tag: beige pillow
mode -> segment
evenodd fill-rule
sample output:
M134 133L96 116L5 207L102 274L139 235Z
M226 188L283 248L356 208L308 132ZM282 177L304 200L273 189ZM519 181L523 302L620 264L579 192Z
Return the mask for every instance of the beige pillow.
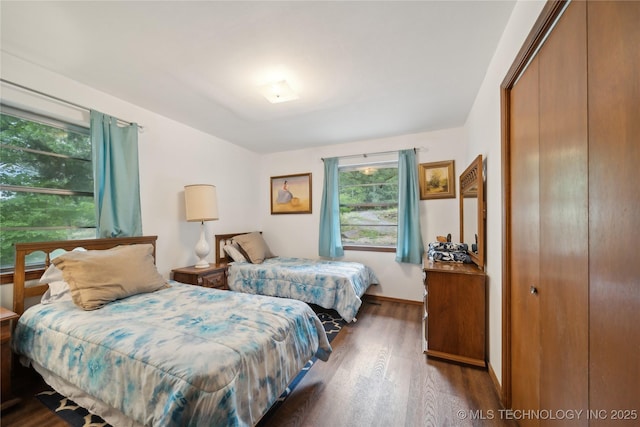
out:
M233 239L242 249L247 255L251 263L258 264L262 263L265 259L274 257L268 246L259 232L253 232L247 234L235 236Z
M165 280L158 272L154 263L152 244L121 245L107 250L92 250L84 252L68 252L52 260L53 264L62 271L64 279L69 285L72 298L75 304L86 310L92 310L97 309L112 301L141 293L154 291L168 286Z

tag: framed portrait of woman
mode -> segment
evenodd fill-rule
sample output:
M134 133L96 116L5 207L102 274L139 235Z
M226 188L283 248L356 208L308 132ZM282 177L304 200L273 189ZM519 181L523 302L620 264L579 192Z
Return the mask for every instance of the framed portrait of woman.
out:
M304 173L298 174L272 177L270 178L271 214L301 214L312 213L312 173Z

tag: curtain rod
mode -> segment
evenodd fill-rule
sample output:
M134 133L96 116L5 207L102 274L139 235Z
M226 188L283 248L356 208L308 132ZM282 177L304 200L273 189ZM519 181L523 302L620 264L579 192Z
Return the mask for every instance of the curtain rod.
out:
M92 109L70 101L48 94L2 78L0 78L1 82L36 94L68 105L79 109L87 111L91 111ZM117 121L128 125L132 125L136 123L125 120L118 118L116 118ZM144 131L144 126L137 124L140 131Z
M388 150L390 151L385 151L366 153L349 155L341 156L337 156L337 158L342 159L350 158L363 157L365 158L369 156L400 153L398 152L402 150ZM416 153L419 151L423 151L419 148L413 147L414 153ZM320 158L323 162L326 158Z

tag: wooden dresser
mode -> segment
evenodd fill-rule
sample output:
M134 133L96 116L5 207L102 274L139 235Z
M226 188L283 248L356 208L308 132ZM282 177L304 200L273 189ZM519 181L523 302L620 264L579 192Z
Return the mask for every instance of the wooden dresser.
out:
M424 274L423 350L429 356L477 366L486 367L485 343L486 339L486 302L485 273L474 264L466 264L431 261L425 258L423 266Z

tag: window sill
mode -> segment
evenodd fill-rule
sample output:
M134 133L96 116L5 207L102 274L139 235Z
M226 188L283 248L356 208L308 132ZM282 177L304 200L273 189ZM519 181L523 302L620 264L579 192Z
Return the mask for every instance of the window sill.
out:
M45 267L35 267L25 272L25 281L36 280L40 278L45 271ZM13 270L8 272L4 272L0 274L0 285L9 284L14 283L14 274Z
M349 245L344 245L343 248L344 250L359 251L385 252L396 252L396 248L394 247L382 246L369 246Z

